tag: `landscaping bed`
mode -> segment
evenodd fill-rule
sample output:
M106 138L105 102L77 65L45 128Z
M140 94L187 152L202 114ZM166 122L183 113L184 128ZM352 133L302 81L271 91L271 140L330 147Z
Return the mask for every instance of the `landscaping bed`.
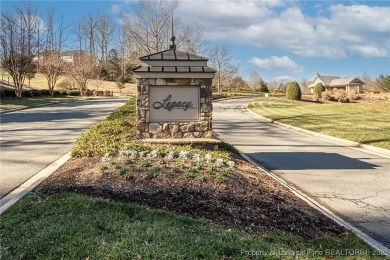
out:
M182 215L198 218L203 218L220 225L253 233L268 231L280 232L308 239L313 239L325 234L341 238L347 233L344 229L309 206L264 173L236 155L230 154L235 163L234 167L225 166L217 167L212 163L202 162L200 167L195 166L194 161L177 158L167 161L158 158L140 159L113 158L103 163L100 157L74 159L64 165L40 185L37 191L43 194L49 194L67 192L73 192L85 195L101 197L114 201L133 203L159 209L164 209Z

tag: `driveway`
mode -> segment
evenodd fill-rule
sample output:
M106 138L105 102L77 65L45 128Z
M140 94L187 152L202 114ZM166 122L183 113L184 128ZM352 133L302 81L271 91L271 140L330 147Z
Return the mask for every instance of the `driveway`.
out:
M55 104L23 110L0 114L0 146L1 150L0 165L0 199L44 168L68 152L71 148L73 143L83 130L88 128L104 118L115 109L125 103L128 99L98 99L96 100L71 102L59 104Z
M243 152L294 187L302 191L333 212L390 249L390 159L368 153L360 149L350 148L327 142L317 138L276 127L269 123L260 122L242 108L245 104L254 99L244 98L246 99L229 100L214 102L213 123L213 128L216 133Z

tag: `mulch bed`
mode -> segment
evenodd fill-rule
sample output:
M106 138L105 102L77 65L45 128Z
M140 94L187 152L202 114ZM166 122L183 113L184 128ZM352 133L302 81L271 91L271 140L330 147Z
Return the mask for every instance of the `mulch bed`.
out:
M239 229L253 234L270 231L297 236L310 240L324 234L342 238L346 234L346 230L311 207L296 197L284 187L254 166L237 155L233 155L236 165L226 177L224 183L218 183L211 177L205 182L200 182L197 178L190 180L184 176L186 169L181 173L175 173L169 177L162 173L156 174L155 178L148 180L142 177L144 173L133 173L133 179L127 180L115 170L109 170L105 175L98 171L98 166L102 164L99 157L74 159L69 161L38 186L37 192L46 195L63 192L72 192L85 195L104 198L113 201L138 204L146 206L150 208L167 210L178 214L207 220L223 227ZM120 163L119 159L115 159Z

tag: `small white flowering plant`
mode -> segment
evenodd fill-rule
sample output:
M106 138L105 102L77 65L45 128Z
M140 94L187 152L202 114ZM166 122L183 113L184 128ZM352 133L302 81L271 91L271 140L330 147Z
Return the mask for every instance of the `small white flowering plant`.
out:
M233 167L235 166L235 162L233 161L229 161L228 160L227 165L232 168Z
M102 162L107 162L111 160L112 158L110 154L111 153L106 153L106 155L105 153L101 159Z
M174 153L175 152L171 151L165 156L165 160L170 161L172 161L174 158Z
M187 157L189 152L184 150L181 150L179 153L179 159L186 160L189 158Z
M147 158L152 159L156 158L157 156L157 150L152 150L147 156Z
M210 154L206 154L204 158L207 163L211 163L210 162L212 158L212 155Z
M223 159L219 158L217 159L216 159L215 163L217 167L223 167L224 165Z
M195 155L194 153L193 160L194 162L198 164L201 162L202 162L203 159L201 158L200 154L196 153Z

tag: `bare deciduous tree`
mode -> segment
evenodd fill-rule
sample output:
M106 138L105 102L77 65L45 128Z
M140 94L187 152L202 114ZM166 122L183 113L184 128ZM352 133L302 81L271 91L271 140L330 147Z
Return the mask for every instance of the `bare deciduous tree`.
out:
M201 53L206 51L205 49L207 45L207 42L204 37L203 31L200 26L195 26L191 27L189 26L185 26L179 30L178 35L178 48L190 53L196 54L197 53Z
M35 72L35 67L33 61L33 54L37 46L37 38L35 37L39 24L39 18L36 10L31 7L31 4L26 4L20 7L16 7L14 11L4 12L1 15L1 21L0 25L1 35L0 39L1 49L1 67L10 74L14 82L15 92L16 96L20 97L22 96L23 86L27 75L30 75Z
M59 25L55 30L55 9L49 9L47 16L46 24L48 29L47 32L47 39L45 52L40 56L38 60L39 66L39 71L46 77L48 84L48 88L50 92L50 96L54 94L54 89L59 77L65 73L67 63L64 60L61 55L61 49L65 39L63 35L65 29L63 26L63 16L60 20Z
M97 22L97 26L96 41L100 50L100 60L102 61L102 65L105 66L107 63L108 48L109 44L112 40L113 39L116 28L115 24L112 21L108 16L104 16L99 18Z
M73 65L69 67L69 72L73 77L77 83L78 86L80 91L81 91L82 95L86 95L87 85L88 81L93 78L96 77L97 72L95 58L90 55L86 53L81 52L74 56Z
M83 26L82 29L84 34L86 38L89 42L89 55L95 57L96 54L95 49L95 42L96 36L95 38L96 32L97 22L97 18L91 15L90 15L83 21L82 26Z
M67 64L61 56L61 53L57 51L53 50L51 51L46 51L46 52L42 54L42 57L40 61L40 72L46 77L48 84L48 88L50 92L50 95L53 95L54 89L57 82L60 77L61 76L65 73Z
M79 24L74 25L74 27L73 31L76 36L77 40L79 44L79 52L83 51L82 50L82 43L84 39L83 27L81 22L77 23Z
M216 46L211 49L209 53L210 63L211 67L212 67L217 71L216 73L216 77L215 79L217 83L218 94L221 94L221 92L223 80L229 77L234 78L230 76L234 75L237 71L237 67L233 63L233 59L229 49L225 46Z
M138 50L142 54L148 54L164 50L167 46L167 40L170 36L171 28L171 19L173 11L177 6L178 2L175 0L171 1L163 0L141 0L138 12L124 19L125 29L126 31L135 42Z

